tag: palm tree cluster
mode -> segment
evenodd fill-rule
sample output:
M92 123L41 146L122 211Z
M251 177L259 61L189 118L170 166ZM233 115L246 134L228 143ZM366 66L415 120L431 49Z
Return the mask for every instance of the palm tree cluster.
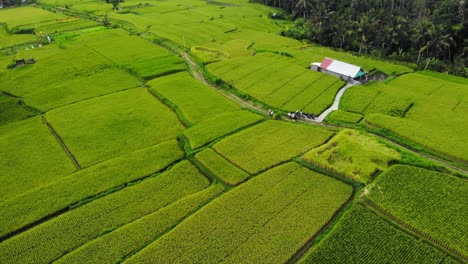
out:
M360 53L368 54L376 57L396 59L415 63L421 68L429 68L454 74L468 76L468 10L466 0L254 0L270 6L281 8L287 12L296 20L293 26L282 32L284 35L300 39L306 39L319 44Z

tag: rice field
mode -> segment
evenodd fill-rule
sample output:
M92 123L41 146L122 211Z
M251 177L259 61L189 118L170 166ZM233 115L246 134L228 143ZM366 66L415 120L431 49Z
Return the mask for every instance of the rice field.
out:
M373 213L367 210L362 205L356 205L351 211L346 213L339 225L322 241L307 254L300 263L365 263L388 262L435 263L454 263L458 262L451 257L393 226Z
M144 88L137 88L89 100L53 110L47 113L47 119L62 137L65 143L75 155L80 164L86 167L108 159L122 155L129 151L135 150L153 145L171 139L175 139L178 133L182 131L183 127L178 121L176 115L168 108L152 96Z
M283 263L326 223L337 209L344 203L351 193L351 187L339 182L304 168L294 163L287 163L258 176L209 204L164 236L128 259L125 263L143 263L166 262L173 263L202 261L206 263L217 263L221 262L232 263Z
M35 4L0 9L0 232L0 263L393 263L458 263L467 255L466 194L466 175L401 148L397 151L361 130L370 129L401 143L418 145L442 156L462 163L466 161L466 79L427 71L417 72L405 65L351 54L282 37L278 33L292 22L268 18L276 9L248 1L230 0L124 1L116 11L106 1L80 0L38 0ZM345 83L336 77L309 70L310 62L320 62L325 56L356 64L368 71L380 71L392 77L384 82L355 86L345 93L339 109L327 117L325 124L304 123L266 114L266 110L301 111L318 115L331 105L337 92ZM36 33L50 35L53 41L39 47ZM15 60L34 58L35 64L13 65ZM193 65L177 52L183 50L200 65ZM221 87L207 86L201 76L202 72L211 81ZM106 15L109 19L109 28L102 23Z
M414 228L462 254L465 258L468 254L468 246L467 241L468 227L465 222L468 203L467 194L468 183L466 179L410 166L397 165L392 167L381 175L369 188L369 193L366 197L386 212Z
M368 183L372 181L372 176L377 172L386 170L391 162L400 159L401 155L397 151L386 146L378 142L376 138L361 133L355 130L346 129L341 131L329 141L325 144L306 153L303 158L307 161L312 163L317 166L322 167L363 183Z
M242 131L215 144L212 148L227 160L240 167L249 173L254 174L272 167L278 164L289 160L306 152L311 149L321 145L331 137L333 133L324 129L310 126L274 121L268 121L256 126Z
M347 91L343 97L342 104L343 110L359 113L365 115L365 123L375 127L383 128L394 134L410 140L434 152L466 162L468 158L466 153L468 138L466 138L468 126L466 119L467 83L463 78L448 78L444 79L442 74L434 74L430 72L408 74L383 83L372 83L361 87L357 86Z
M337 78L310 70L287 62L282 56L270 53L261 53L254 56L245 56L219 62L208 65L208 70L226 82L232 85L243 93L248 94L274 107L291 111L301 110L301 111L318 115L330 105L339 89L345 84Z

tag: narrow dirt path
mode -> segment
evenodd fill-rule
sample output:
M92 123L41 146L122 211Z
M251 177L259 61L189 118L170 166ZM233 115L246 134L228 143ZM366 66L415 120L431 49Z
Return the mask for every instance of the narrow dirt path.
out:
M267 110L264 109L249 102L247 102L233 94L229 92L219 88L211 84L207 81L202 73L199 69L198 66L186 52L182 51L181 50L180 54L185 61L186 61L189 66L189 69L193 77L208 86L215 90L223 96L228 99L241 106L242 107L247 107L266 114Z

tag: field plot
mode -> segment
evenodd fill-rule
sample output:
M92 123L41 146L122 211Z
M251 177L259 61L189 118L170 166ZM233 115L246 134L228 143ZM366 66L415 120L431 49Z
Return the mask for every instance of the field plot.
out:
M223 181L228 184L233 186L238 184L250 177L250 175L244 171L238 168L226 160L211 149L206 149L196 154L195 158L199 161Z
M186 67L183 59L156 45L134 35L129 35L129 33L123 30L118 29L116 30L109 30L101 31L97 34L84 35L83 37L78 38L78 42L83 44L86 47L94 51L99 56L111 61L119 66L140 77L146 80L176 72L184 71Z
M59 32L63 32L93 27L100 25L98 22L93 21L79 18L75 17L66 17L66 18L42 22L33 24L29 24L16 27L15 30L23 31L27 31L42 32L45 34L53 34Z
M184 116L190 123L195 123L200 121L228 111L240 110L240 107L222 96L211 88L203 84L191 77L188 73L184 72L185 73L179 73L155 79L147 83L151 87L150 89L163 97L168 99Z
M0 126L8 123L17 121L29 118L30 117L37 115L25 109L25 108L21 106L19 101L18 98L15 98L4 96L0 94Z
M284 263L316 232L325 224L339 207L348 199L352 191L351 187L342 183L309 170L294 163L287 163L254 178L210 203L167 234L132 257L126 263L191 263L195 262L212 263Z
M41 48L37 48L26 51L20 51L15 58L34 58L38 61L34 64L15 68L7 71L2 77L0 84L0 89L22 97L27 104L45 111L61 106L98 96L138 86L138 80L128 73L118 69L106 59L98 56L92 51L79 44L71 43L64 50L55 45L48 45Z
M30 34L10 34L6 31L6 27L0 25L0 49L17 45L36 41L36 39L34 35Z
M269 121L243 131L225 139L214 145L214 149L229 161L253 174L271 167L281 162L286 161L324 143L329 138L334 134L329 131L320 128L290 123L274 121Z
M104 162L51 182L42 184L16 197L0 202L0 236L10 233L67 207L85 201L91 197L121 188L128 182L133 182L147 176L157 172L165 168L178 160L182 159L184 155L183 151L179 148L176 139L127 154Z
M373 174L378 171L382 171L387 169L389 162L400 159L400 154L395 150L391 149L380 143L375 138L362 134L355 130L346 129L341 131L327 143L317 148L310 151L304 155L304 159L316 165L336 172L345 176L364 183L369 183Z
M119 227L166 207L183 198L207 188L210 183L193 165L186 161L178 164L168 171L164 173L85 205L53 219L30 230L1 243L0 248L0 263L29 263L33 262L48 263L58 259L63 255L92 240Z
M221 193L224 189L219 185L214 185L204 190L187 196L174 203L141 218L118 229L94 240L73 251L57 261L56 263L90 263L90 264L107 262L112 263L119 259L123 259L133 253L137 251L155 240L160 236L167 232L186 217L197 210L202 205ZM108 245L112 245L111 249Z
M53 110L47 113L47 118L62 137L65 143L81 164L86 167L97 163L138 149L156 144L167 140L176 138L178 133L182 131L182 126L178 121L176 115L141 87L89 100Z
M441 263L458 263L442 252L416 238L409 235L381 219L378 216L359 205L354 205L353 209L345 214L336 228L322 241L317 245L313 247L309 254L304 257L300 264L311 263L432 263L436 264Z
M8 124L0 127L0 178L3 186L0 190L0 201L10 198L15 197L28 190L50 182L71 173L75 171L75 167L58 142L54 137L45 124L43 124L40 117L36 117L25 120Z
M165 38L170 39L181 44L185 41L185 44L189 47L216 42L223 42L232 39L231 34L236 31L252 29L253 30L269 32L279 32L280 28L274 21L268 18L268 13L271 9L262 5L238 1L208 2L193 0L187 0L179 2L163 1L153 1L147 6L143 5L137 8L138 1L126 1L123 5L125 12L113 12L109 13L110 17L132 23L143 30L150 25L149 31ZM129 7L125 11L125 6Z
M189 139L191 148L194 149L198 148L216 139L243 127L250 125L263 119L264 118L245 110L239 110L230 112L222 113L213 117L200 122L184 131L184 135Z
M6 23L9 29L24 25L31 25L43 22L50 21L55 21L59 19L63 19L67 18L67 16L57 13L50 12L42 9L29 6L24 6L26 7L7 8L0 10L0 22Z
M358 123L363 117L363 115L361 114L350 112L345 111L341 110L335 110L337 111L333 111L330 115L327 116L325 120L328 122L339 121L337 122L354 123Z
M468 109L468 82L461 78L452 77L443 79L441 74L434 74L429 72L409 74L398 77L385 84L379 83L374 83L361 87L356 86L346 92L341 105L343 110L366 114L366 123L379 127L384 128L398 135L411 140L427 148L466 162L468 158L466 151L468 147L468 123L466 117Z
M300 67L290 63L283 56L269 53L261 53L254 56L245 56L223 61L208 65L208 69L214 74L243 92L252 96L270 105L290 111L301 110L318 115L330 105L339 89L344 83L337 78Z
M468 180L415 167L398 165L392 167L377 178L369 189L370 193L367 197L381 208L398 219L465 255L468 256L468 227L466 220L468 209Z

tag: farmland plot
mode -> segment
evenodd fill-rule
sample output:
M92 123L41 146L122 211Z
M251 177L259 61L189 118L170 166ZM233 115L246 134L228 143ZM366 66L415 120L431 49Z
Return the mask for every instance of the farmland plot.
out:
M294 163L287 163L254 178L210 203L164 236L129 259L124 263L191 263L195 262L212 263L284 263L312 236L327 222L334 213L348 198L352 193L351 187L342 183L309 170Z
M466 149L468 148L468 123L466 118L468 95L468 84L461 78L441 78L441 74L436 75L430 72L409 74L395 78L386 84L373 83L363 87L354 87L345 93L342 103L343 110L366 114L366 122L371 125L387 129L393 133L410 140L429 149L457 159L463 161L467 161Z
M6 27L0 25L0 49L17 45L25 43L33 42L37 39L31 34L10 34L6 31Z
M415 167L399 165L392 167L378 177L370 187L370 193L367 197L381 208L395 217L424 233L429 235L437 240L467 256L468 254L468 226L466 223L466 214L468 211L468 180L444 174Z
M165 168L178 160L182 159L184 155L183 151L179 148L176 139L140 150L109 160L79 171L70 175L51 182L42 184L16 197L0 202L0 236L10 233L67 207L85 201L89 198L122 188L129 182L133 182L157 172Z
M224 182L232 186L236 185L249 178L250 176L249 174L233 165L233 164L226 160L211 149L208 148L196 154L195 158L199 161Z
M20 105L20 101L16 98L15 98L4 96L0 94L0 126L8 123L22 120L37 115L27 110L25 108Z
M151 87L150 89L165 98L166 98L177 107L188 121L192 123L195 123L200 121L228 111L240 110L240 107L222 96L211 88L203 84L191 77L187 72L170 75L153 80L147 83Z
M61 106L98 96L138 86L138 80L128 73L118 69L107 60L98 56L91 50L77 44L69 44L66 49L62 49L55 45L49 45L39 48L19 52L16 56L18 58L27 58L32 57L38 61L34 64L7 70L0 83L0 89L22 97L27 104L45 111Z
M304 257L300 264L311 263L435 263L455 263L457 262L442 252L416 238L409 235L393 226L380 218L360 205L354 205L353 209L345 214L336 228L322 241L317 245L313 247L309 254Z
M26 25L36 24L41 22L50 21L55 21L58 19L62 19L67 18L66 16L61 14L57 13L50 12L43 9L29 6L24 7L10 8L0 9L0 22L6 23L10 29L12 29L19 26Z
M47 113L47 118L62 137L65 143L81 164L86 167L108 159L114 157L168 140L176 138L178 133L182 131L182 127L174 113L152 96L142 87L133 89L89 100L53 110Z
M279 163L289 160L302 153L320 145L334 134L331 132L320 128L290 123L274 121L269 121L256 126L242 131L215 144L213 148L224 157L228 160L252 174L254 174L271 167Z
M42 123L41 117L36 117L0 126L0 178L3 186L0 190L0 201L17 196L26 191L58 179L75 171L75 167L58 142L51 133L46 125Z
M63 255L80 246L94 239L119 227L132 222L151 213L155 212L187 196L198 192L208 187L210 183L195 167L185 160L166 172L135 185L92 202L55 218L26 232L0 243L0 263L29 263L33 262L48 263L58 259Z
M134 74L146 80L176 72L185 71L186 67L183 59L156 45L134 35L129 35L129 33L123 30L118 29L116 30L109 30L101 31L95 34L84 35L76 40L93 51L96 55L112 62ZM136 50L135 46L139 47Z
M371 177L375 172L387 169L389 162L400 158L400 154L395 150L391 149L380 143L374 138L360 133L354 130L345 129L341 131L327 143L317 148L310 151L304 155L304 159L320 167L323 167L361 182L366 183L371 182Z
M57 261L57 263L88 263L92 264L106 262L111 263L119 259L123 259L133 253L149 244L168 231L195 211L205 203L221 193L224 189L219 185L214 185L197 193L192 194L185 197L172 204L132 222L112 232L98 238L73 251ZM111 249L108 245L112 245Z
M202 121L184 131L184 135L189 139L191 148L194 149L198 148L216 139L243 127L250 125L263 119L264 118L245 110L239 110L237 111L225 112Z
M338 90L344 83L337 78L310 70L287 62L287 60L281 55L260 53L253 57L249 56L241 57L223 61L208 65L208 69L214 74L235 87L241 91L275 107L282 108L290 111L301 110L318 115L328 107L332 102Z

